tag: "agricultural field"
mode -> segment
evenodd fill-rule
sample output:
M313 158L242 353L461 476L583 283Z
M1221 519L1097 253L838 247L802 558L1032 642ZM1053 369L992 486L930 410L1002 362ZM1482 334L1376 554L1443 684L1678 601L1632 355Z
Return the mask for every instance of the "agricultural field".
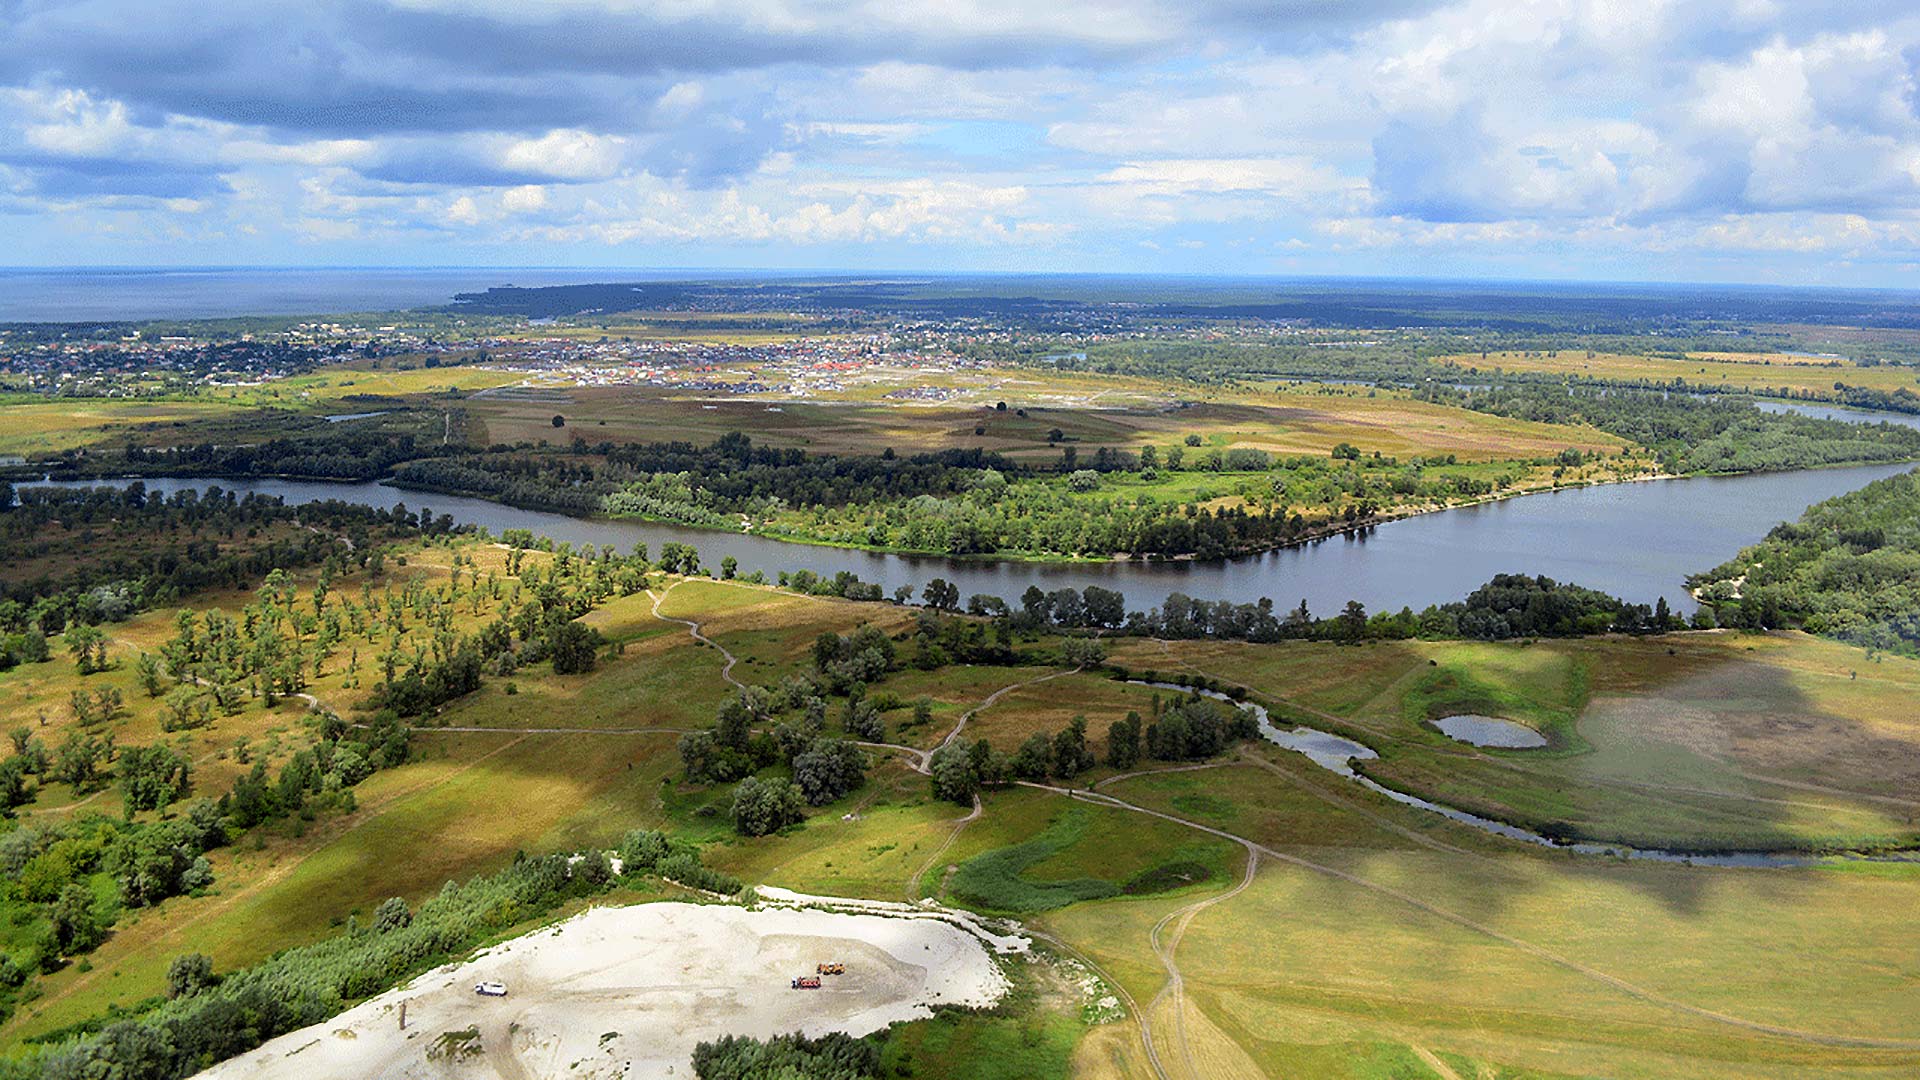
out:
M1835 382L1890 393L1899 390L1920 391L1920 373L1911 367L1885 366L1864 367L1844 359L1766 353L1690 352L1684 360L1666 357L1565 349L1549 351L1501 351L1443 357L1440 361L1461 369L1464 377L1476 371L1487 373L1494 371L1542 373L1610 380L1668 382L1678 378L1693 386L1764 393L1780 389L1832 394Z
M1089 454L1103 447L1133 451L1146 444L1172 444L1196 434L1206 447L1324 455L1343 442L1391 456L1447 455L1478 461L1547 457L1569 448L1608 454L1625 446L1619 438L1591 429L1538 424L1418 402L1393 393L1307 392L1293 386L1267 393L1228 393L1177 387L1142 379L1013 371L936 374L902 371L849 391L796 396L780 392L720 395L636 386L608 387L545 385L534 393L488 393L466 401L475 443L584 439L591 443L675 439L704 444L732 431L745 431L762 443L823 453L872 454L890 448L901 454L959 448L976 449L1022 458L1056 458L1063 443ZM978 384L942 401L877 401L883 392L908 387L940 387L949 382ZM556 413L567 421L559 432L550 423Z

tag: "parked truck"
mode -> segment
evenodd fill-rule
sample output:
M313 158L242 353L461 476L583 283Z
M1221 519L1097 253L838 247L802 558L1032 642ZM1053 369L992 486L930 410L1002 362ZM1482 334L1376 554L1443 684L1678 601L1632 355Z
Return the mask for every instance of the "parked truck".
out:
M791 989L820 989L823 981L817 976L803 976L794 978L791 982Z

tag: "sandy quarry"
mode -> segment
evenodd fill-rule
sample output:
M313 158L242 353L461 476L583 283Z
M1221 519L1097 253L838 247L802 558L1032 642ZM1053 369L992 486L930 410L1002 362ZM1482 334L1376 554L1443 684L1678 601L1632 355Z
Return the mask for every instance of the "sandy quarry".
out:
M923 1017L934 1004L991 1004L1007 986L990 952L1024 949L1026 943L921 910L882 915L784 907L749 910L735 906L655 903L629 907L593 909L563 923L504 943L467 962L442 967L320 1025L290 1033L200 1075L219 1080L342 1077L391 1078L616 1078L691 1077L691 1052L698 1042L727 1034L871 1032L895 1021ZM846 971L815 992L790 989L789 980L827 961L845 962ZM498 979L510 988L505 998L478 997L473 984ZM478 1038L444 1037L473 1026ZM406 1002L407 1029L399 1029L400 1003Z

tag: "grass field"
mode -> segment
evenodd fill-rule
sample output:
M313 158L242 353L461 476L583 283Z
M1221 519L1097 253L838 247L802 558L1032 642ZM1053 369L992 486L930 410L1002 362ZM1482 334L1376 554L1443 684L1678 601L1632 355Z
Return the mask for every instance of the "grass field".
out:
M0 422L0 455L38 456L90 445L107 440L133 437L142 442L188 423L224 417L234 413L236 406L212 400L152 401L97 399L6 404L4 408L4 422Z
M1920 778L1920 718L1904 705L1920 688L1920 663L1881 657L1798 634L1755 636L1719 632L1526 644L1406 643L1347 648L1311 644L1263 648L1218 643L1126 644L1115 656L1134 667L1204 672L1243 683L1299 710L1299 718L1354 733L1382 755L1365 770L1381 782L1523 825L1576 837L1691 850L1909 845L1920 835L1920 805L1911 798ZM1546 733L1552 745L1535 751L1480 750L1441 736L1427 721L1455 712L1514 719Z

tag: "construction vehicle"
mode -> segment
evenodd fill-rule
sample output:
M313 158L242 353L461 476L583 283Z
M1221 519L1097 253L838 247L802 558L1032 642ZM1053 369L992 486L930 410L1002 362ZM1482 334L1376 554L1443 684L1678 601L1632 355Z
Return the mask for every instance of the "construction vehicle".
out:
M791 989L821 989L823 980L816 976L803 976L795 978L791 981Z
M817 973L821 975L840 975L845 973L845 963L837 962L821 963L817 965Z

